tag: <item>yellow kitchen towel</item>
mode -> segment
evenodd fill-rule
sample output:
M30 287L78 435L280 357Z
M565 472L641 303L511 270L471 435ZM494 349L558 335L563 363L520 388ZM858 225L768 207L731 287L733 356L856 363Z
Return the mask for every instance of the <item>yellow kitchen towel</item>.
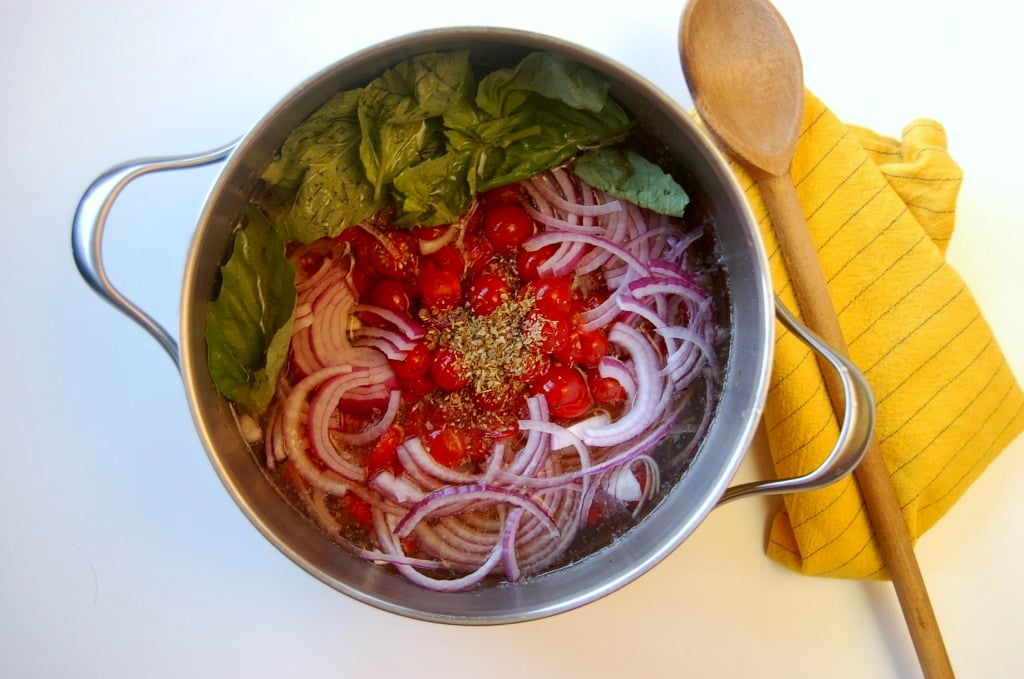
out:
M1003 448L1024 429L1024 397L970 291L943 257L953 230L961 170L947 152L944 127L931 120L916 120L904 129L901 141L842 123L823 103L808 92L799 142L792 173L852 358L870 382L877 405L876 434L913 539L935 524ZM787 496L771 527L767 548L768 556L801 573L834 577L888 579L856 481L852 475L826 489ZM780 326L764 422L777 474L782 478L806 473L827 456L837 437L839 427L812 351ZM799 310L765 206L753 180L734 165L762 229L776 292L795 314Z

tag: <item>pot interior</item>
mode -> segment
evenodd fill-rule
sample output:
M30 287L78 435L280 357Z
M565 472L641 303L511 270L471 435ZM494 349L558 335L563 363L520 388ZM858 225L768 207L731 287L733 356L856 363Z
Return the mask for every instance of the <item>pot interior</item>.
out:
M485 624L522 621L569 610L620 588L659 562L693 531L721 496L745 452L761 414L770 370L773 324L770 282L762 244L745 199L720 155L682 109L642 78L608 59L577 46L545 36L503 29L459 28L423 32L396 39L343 59L299 86L261 120L235 150L212 191L195 233L185 275L181 306L181 360L187 396L196 425L214 467L238 505L265 537L303 569L337 590L382 609L425 620L470 624ZM389 570L350 555L284 500L266 477L259 454L254 454L238 433L232 409L211 382L207 368L205 339L206 305L213 296L219 268L229 248L233 232L256 181L290 131L337 91L362 85L393 64L420 53L469 48L474 62L488 69L511 65L532 50L559 52L611 78L611 95L630 112L647 138L657 140L656 154L678 173L676 178L701 205L715 232L723 274L721 306L730 335L722 385L712 421L695 454L676 463L682 470L678 478L638 525L592 555L566 567L516 583L485 586L463 593L436 593L422 589Z

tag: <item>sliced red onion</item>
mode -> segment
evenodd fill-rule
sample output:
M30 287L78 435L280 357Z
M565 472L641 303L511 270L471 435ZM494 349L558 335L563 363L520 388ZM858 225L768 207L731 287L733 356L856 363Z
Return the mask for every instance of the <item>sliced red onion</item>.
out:
M605 238L588 234L556 232L542 232L531 237L523 244L523 248L529 251L537 250L552 244L567 242L576 242L585 243L606 250L635 270L646 273L649 271L644 264L626 249Z
M390 470L386 469L376 474L369 480L369 485L400 505L408 506L422 500L426 494L425 490L404 475L397 477Z
M520 521L525 511L521 508L517 508L511 512L502 535L502 561L507 580L514 583L518 581L521 575L521 572L516 553L516 547L515 540Z
M418 523L429 516L441 514L454 505L463 505L467 502L508 504L520 507L533 516L545 523L553 534L558 534L558 529L545 509L531 497L513 489L492 485L472 484L463 486L449 486L430 493L420 502L411 509L395 528L394 535L399 538L406 537L413 531Z
M392 344L395 348L404 353L413 349L415 345L414 341L407 338L405 335L393 330L371 326L364 326L355 332L354 340L358 340L364 338L376 338L383 339Z
M378 306L360 303L355 305L352 309L352 313L364 312L371 313L394 325L406 338L413 340L422 338L425 334L425 328L420 324L411 318L408 314L398 313L388 309Z
M349 489L348 481L362 481L364 475L360 473L339 476L336 472L323 472L309 459L308 442L308 433L302 425L302 415L311 393L324 382L335 377L350 374L353 370L352 366L345 365L322 369L298 382L284 402L282 416L283 444L288 457L293 463L300 474L315 487L326 492L343 496Z
M329 433L329 420L337 408L339 402L349 389L367 384L367 371L355 367L352 371L330 377L322 382L309 400L307 420L307 434L311 452L332 470L344 478L362 482L365 478L365 470L356 462L342 455L336 450Z
M379 420L362 431L354 433L340 433L335 436L343 443L354 446L366 444L378 438L393 424L400 405L401 395L400 390L391 390L386 409Z
M601 377L615 379L623 388L626 392L627 396L630 401L634 399L637 386L636 376L633 370L618 358L611 356L605 356L600 361L598 365L598 372Z
M427 256L435 253L443 247L454 241L459 232L459 227L455 224L451 224L439 237L432 239L419 239L418 244L419 250L422 255Z
M409 455L409 459L414 466L423 472L426 478L436 483L438 481L446 483L463 484L469 484L476 483L479 479L479 475L469 474L451 469L440 464L430 455L423 443L417 436L404 441L403 446Z
M609 332L608 338L611 343L618 344L630 354L637 378L638 386L635 396L625 413L612 423L604 427L594 427L581 431L581 438L587 445L603 447L616 445L636 437L649 427L661 413L654 409L665 389L664 379L659 373L659 360L656 350L647 338L631 327L618 323Z

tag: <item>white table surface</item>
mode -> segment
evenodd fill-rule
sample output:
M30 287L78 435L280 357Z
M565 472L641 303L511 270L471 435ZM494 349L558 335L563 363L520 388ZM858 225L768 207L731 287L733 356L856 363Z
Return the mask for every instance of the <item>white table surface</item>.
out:
M357 48L418 28L456 24L505 25L549 33L607 53L638 71L689 106L676 55L676 26L682 5L676 1L586 2L373 2L352 10L350 1L264 1L0 0L0 197L7 208L0 227L5 263L0 269L0 354L3 358L0 517L0 677L46 677L549 676L912 677L920 673L890 585L798 577L763 556L772 500L745 500L714 511L682 547L639 581L583 609L540 621L496 628L461 628L410 621L357 603L319 583L282 556L244 518L218 482L194 431L177 372L154 341L87 289L73 266L69 242L70 220L81 192L100 171L126 158L197 151L220 144L244 132L294 84ZM952 152L966 172L950 259L969 283L1018 377L1024 376L1024 237L1020 68L1024 63L1020 26L1003 1L861 0L855 4L778 0L804 54L806 83L842 118L894 136L914 117L933 117L946 125ZM1024 501L1024 440L1016 440L943 520L919 541L917 552L954 666L962 677L1024 676L1024 550L1020 538ZM149 177L130 188L113 213L106 242L109 273L127 294L174 328L182 265L193 225L216 169ZM766 472L764 447L755 443L739 475L744 479Z

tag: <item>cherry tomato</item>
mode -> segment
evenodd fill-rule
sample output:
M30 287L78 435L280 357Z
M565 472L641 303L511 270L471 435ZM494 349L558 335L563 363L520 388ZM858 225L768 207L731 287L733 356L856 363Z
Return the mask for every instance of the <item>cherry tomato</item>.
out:
M399 378L402 388L403 396L407 394L411 395L416 400L433 391L436 386L429 372L430 368L428 364L427 371L423 375L417 378Z
M495 247L487 238L469 232L463 239L463 250L465 257L465 272L470 276L479 274L491 260L495 253Z
M609 377L602 377L595 373L588 377L588 383L592 397L597 403L605 405L613 405L625 402L627 395L625 390L619 382L613 378Z
M510 297L510 289L508 283L498 275L492 274L481 274L471 281L467 295L467 299L472 310L477 316L488 316Z
M453 427L446 426L427 434L427 448L430 455L440 464L449 468L459 467L465 459L467 454L466 442L461 434Z
M572 418L579 417L593 405L585 380L578 371L563 365L555 365L540 379L533 383L532 387L535 393L543 394L547 402L550 411L555 417Z
M597 366L601 359L608 354L609 346L608 339L604 333L599 330L591 332L579 332L579 353L577 361L582 364L591 367Z
M509 439L517 434L520 430L517 417L512 413L507 413L507 416L503 417L497 421L489 425L483 433L484 437L491 441L497 441Z
M484 392L474 392L472 398L474 405L482 411L491 412L499 412L504 410L509 404L512 396L511 389L506 390L499 390Z
M446 233L450 227L450 225L441 225L439 226L429 227L421 226L413 228L412 233L417 239L429 241L437 239Z
M373 238L365 230L358 226L351 226L344 229L335 237L339 242L348 244L353 247L362 242L366 241L367 238Z
M370 426L377 420L372 413L359 413L339 411L339 423L338 421L339 430L345 433L356 433Z
M524 329L528 335L540 336L535 345L542 351L548 353L555 353L565 346L569 338L569 323L565 316L554 315L539 309L535 309L529 312L524 322Z
M515 378L529 383L533 382L545 374L551 368L551 360L549 355L545 353L541 353L533 356L522 371Z
M557 315L567 316L570 312L572 304L572 285L569 279L565 277L550 277L539 279L528 286L536 297L536 308Z
M368 532L373 531L372 509L370 504L365 500L349 491L343 498L342 503L345 509L356 523Z
M461 366L461 358L457 352L447 347L440 347L434 353L430 369L430 376L438 387L447 391L455 391L464 387L469 384L470 376Z
M393 425L382 434L366 458L365 465L367 476L371 477L389 468L396 476L404 470L397 456L397 448L404 440L404 432L400 427Z
M483 203L516 203L521 200L523 193L522 185L518 183L514 183L487 190L481 193L479 197Z
M451 309L459 305L462 300L461 280L457 274L429 267L420 272L419 283L423 306L435 311L443 311Z
M516 261L517 271L521 279L528 281L532 281L541 277L537 270L539 266L548 260L558 249L558 244L553 244L534 250L529 250L523 249L518 252Z
M450 272L460 276L464 273L465 262L462 255L457 248L450 245L446 245L428 257L428 261L441 270Z
M374 285L379 278L375 272L356 262L351 271L351 279L356 290L359 295L366 294Z
M429 370L432 358L430 351L422 342L416 342L411 350L409 350L403 359L390 361L392 369L397 377L401 380L416 380L423 377Z
M519 205L511 203L498 203L486 208L483 220L483 230L486 237L499 253L510 253L514 251L534 233L534 224L528 213Z
M608 298L600 293L593 292L585 296L574 295L571 305L571 320L574 325L580 325L582 321L581 317L583 313L594 309L601 305Z
M368 262L369 266L381 276L402 280L410 280L414 278L417 271L419 258L417 240L409 232L400 230L390 229L383 232L383 237L387 239L390 247L386 247L378 238L372 238L372 242L366 241L360 248L360 255Z
M385 394L378 397L365 398L343 396L339 401L339 407L343 412L358 415L367 415L378 414L377 411L386 408L388 401L388 396Z
M555 359L566 365L573 365L580 361L581 353L581 344L580 333L575 330L570 330L567 339L563 345L552 353Z
M409 313L411 302L406 286L394 279L382 279L374 283L363 298L366 303L401 313Z

